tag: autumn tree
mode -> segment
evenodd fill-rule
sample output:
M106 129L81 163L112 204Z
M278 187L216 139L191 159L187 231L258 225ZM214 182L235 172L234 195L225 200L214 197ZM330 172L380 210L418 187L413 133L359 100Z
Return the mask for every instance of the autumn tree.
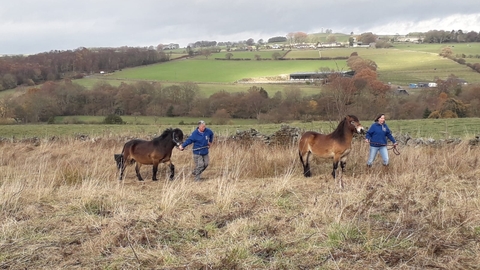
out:
M357 37L358 38L356 39L364 44L368 44L376 42L378 36L376 35L371 32L365 32L367 33L362 33L361 35Z
M330 43L335 43L337 41L337 37L335 35L331 34L329 34L326 39L327 42Z
M210 48L203 48L205 49L201 49L199 53L201 54L199 55L205 56L206 59L208 59L208 57L212 55L212 52Z
M348 114L348 109L350 105L354 102L354 96L357 92L357 89L354 84L354 80L351 78L343 77L339 74L334 74L329 77L330 82L326 88L326 93L332 98L333 104L337 113L339 119L344 116Z
M452 49L449 47L444 47L439 54L440 56L448 58L451 58L453 55L454 54Z
M308 37L307 33L301 32L298 32L294 33L294 42L297 43L303 43L307 42L308 38Z
M249 38L248 40L247 38L246 45L251 46L255 45L255 42L253 38Z

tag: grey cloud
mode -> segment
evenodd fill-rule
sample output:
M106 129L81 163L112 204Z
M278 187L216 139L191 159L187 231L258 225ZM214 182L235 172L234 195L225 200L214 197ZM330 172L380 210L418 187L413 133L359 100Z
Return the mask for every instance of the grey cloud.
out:
M387 31L391 34L417 31L461 29L465 31L479 31L480 9L476 1L438 2L433 3L415 0L395 1L363 0L312 1L302 0L291 1L279 0L249 0L239 1L197 0L158 1L154 0L121 1L103 0L66 1L62 0L18 0L5 2L0 7L0 54L36 53L44 51L74 49L81 47L147 46L173 42L185 46L190 42L201 40L232 41L244 40L250 38L266 40L271 37L297 31L311 33L325 29L331 29L335 32L351 33ZM427 29L408 29L408 27L423 28Z

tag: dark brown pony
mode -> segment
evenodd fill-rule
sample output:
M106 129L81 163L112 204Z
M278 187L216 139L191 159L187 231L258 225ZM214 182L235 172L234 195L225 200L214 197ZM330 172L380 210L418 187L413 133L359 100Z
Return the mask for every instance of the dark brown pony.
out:
M339 161L343 173L346 165L346 158L351 150L351 143L354 132L363 133L364 129L355 115L348 115L342 120L334 131L327 135L311 131L305 132L302 136L299 143L299 155L304 171L304 177L310 177L311 175L309 159L311 153L316 156L327 159L332 158L333 160L333 168L332 175L335 180ZM343 183L340 176L340 187L343 188Z
M175 168L171 160L172 151L174 147L178 147L183 141L184 136L182 130L168 128L159 136L150 141L138 139L131 140L124 144L122 153L114 155L117 165L118 170L120 170L119 180L123 180L124 171L127 165L136 163L135 169L136 175L139 181L144 181L140 173L140 168L142 164L149 165L153 165L152 181L158 181L157 177L158 165L161 163L168 163L170 170L170 180L173 180L175 173Z

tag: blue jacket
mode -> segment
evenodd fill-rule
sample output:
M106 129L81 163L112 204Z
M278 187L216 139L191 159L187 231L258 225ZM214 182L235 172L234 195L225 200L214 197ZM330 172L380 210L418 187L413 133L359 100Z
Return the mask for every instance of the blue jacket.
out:
M366 140L367 138L370 142L370 146L377 147L379 147L387 145L387 137L392 143L396 143L396 141L392 135L391 132L386 123L382 125L377 122L374 122L370 127L366 134Z
M213 133L209 128L205 128L204 132L200 132L197 127L192 133L189 137L182 145L183 148L193 143L193 153L199 155L206 155L209 153L208 142L212 143L213 141L214 134Z

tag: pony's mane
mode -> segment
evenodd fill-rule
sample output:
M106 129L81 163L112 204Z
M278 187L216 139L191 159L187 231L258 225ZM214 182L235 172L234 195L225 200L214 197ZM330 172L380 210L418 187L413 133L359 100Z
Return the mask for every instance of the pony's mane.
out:
M165 138L171 134L174 130L171 128L167 128L161 135L156 138L157 139L161 140Z
M339 123L337 127L332 133L332 137L341 139L345 138L345 132L344 125L346 124L347 118L348 117L352 118L353 120L357 122L359 121L357 117L353 115L348 115L348 116L343 118L343 120Z

